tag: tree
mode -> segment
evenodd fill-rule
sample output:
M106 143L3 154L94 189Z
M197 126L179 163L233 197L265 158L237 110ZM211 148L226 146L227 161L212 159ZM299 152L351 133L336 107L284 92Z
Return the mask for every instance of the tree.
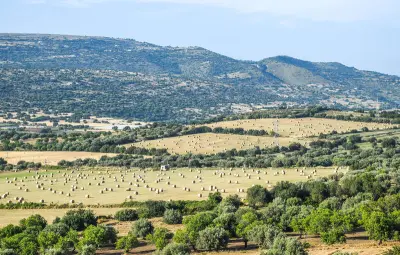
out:
M114 217L116 219L120 221L134 221L138 219L138 215L136 211L137 210L131 209L122 209L124 210L117 211Z
M197 240L196 241L196 248L200 250L208 250L206 251L216 250L218 251L222 248L226 248L227 244L228 244L229 238L228 234L223 228L219 227L209 227L199 232L199 236Z
M258 225L249 230L248 235L249 240L254 242L262 249L268 249L272 248L272 246L277 235L281 233L281 232L277 227L270 225Z
M178 210L171 209L167 209L164 213L163 220L165 223L170 224L181 224L182 222L183 217L181 212Z
M240 197L236 194L233 195L229 195L225 198L222 201L219 206L232 206L236 208L235 212L240 207L241 201Z
M38 241L40 249L43 253L46 250L55 246L61 237L61 236L53 232L43 232L43 231L39 234L38 239Z
M299 232L300 236L301 239L302 237L304 232L306 231L308 223L307 224L307 219L310 214L311 214L312 208L313 207L301 205L299 213L294 216L290 223L290 227L296 232Z
M236 227L236 234L237 236L242 238L245 245L245 248L247 248L247 244L249 239L248 234L251 229L262 222L258 221L258 217L256 213L252 211L249 211L241 216L238 220L238 223Z
M25 219L23 219L20 221L20 225L25 228L37 226L41 228L39 229L43 229L46 227L47 223L47 222L41 215L37 214L33 215L32 215Z
M64 223L54 223L56 224L47 225L43 230L43 232L53 232L61 236L66 236L69 231L69 226Z
M94 245L96 248L101 247L108 244L114 244L117 238L117 234L114 228L110 226L103 226L105 225L95 226L91 225L83 231L83 238L79 241L79 246L82 247L85 245Z
M35 255L39 254L39 246L37 241L35 237L34 239L34 236L27 236L21 240L19 244L21 248L20 255Z
M132 231L133 235L134 235L141 238L145 238L145 237L153 232L154 228L151 222L146 219L139 219L134 223L132 227Z
M190 241L186 230L182 229L178 229L175 233L173 237L173 241L176 243L183 244L187 245L190 244Z
M225 229L229 234L230 238L231 237L235 236L236 226L236 219L234 213L223 213L213 220L213 225L217 227L221 227Z
M309 254L305 251L304 245L301 242L294 238L290 238L285 235L285 234L281 233L277 235L273 241L273 243L272 247L268 250L261 253L263 255L305 255Z
M173 235L170 233L168 229L164 228L155 228L153 234L149 234L146 238L146 239L151 241L155 245L158 250L162 250L169 242Z
M61 220L62 223L64 223L74 230L81 231L83 230L90 225L96 226L97 224L97 218L91 210L85 210L81 209L77 210L69 210Z
M78 232L74 230L70 229L67 234L61 237L58 241L54 248L55 248L64 252L74 252L76 247L78 246L79 242Z
M116 249L123 249L125 253L128 253L131 249L139 246L139 242L135 236L130 232L129 232L127 236L122 237L118 239L116 246Z
M190 255L190 249L188 245L179 243L169 243L162 251L161 255Z
M194 247L199 236L199 232L211 225L216 216L214 213L210 212L202 212L194 215L188 216L183 220L183 222L185 226L185 230L188 236L191 245Z
M215 193L210 193L208 197L208 199L216 204L218 204L223 200L222 196L220 192L213 192Z
M382 212L378 211L373 211L371 214L363 213L363 217L362 215L364 226L369 235L369 239L377 240L381 245L383 241L389 240L392 236L393 234L393 230L392 226L394 225L393 222L392 218L388 215Z
M270 201L271 197L271 196L268 190L260 185L255 185L247 190L247 201L251 207L263 206L266 203Z

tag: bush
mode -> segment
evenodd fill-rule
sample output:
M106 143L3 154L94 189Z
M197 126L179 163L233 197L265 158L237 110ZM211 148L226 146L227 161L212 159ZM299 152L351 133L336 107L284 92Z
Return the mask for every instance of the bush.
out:
M93 245L83 245L79 254L82 255L95 255L96 253L96 247Z
M117 211L114 217L116 220L123 221L134 221L138 219L138 212L137 214L136 210L130 209L125 209L123 210Z
M41 215L37 214L34 214L36 215L32 215L25 219L23 219L20 221L20 225L25 228L31 227L35 227L36 226L41 228L42 229L46 228L47 222Z
M400 255L400 246L394 246L393 248L383 253L383 255Z
M173 237L173 240L175 243L184 244L186 245L190 243L190 240L187 233L184 229L178 229L175 233Z
M116 249L123 249L126 253L130 251L130 249L137 247L139 244L139 243L136 237L130 232L127 236L122 237L119 239L118 240L116 245Z
M267 250L262 252L261 255L275 255L290 254L301 255L305 255L309 254L305 251L305 248L303 244L298 240L294 238L285 237L287 236L283 233L279 233L276 237L273 242L273 243L272 247Z
M197 240L196 241L196 248L200 250L205 250L209 251L214 250L219 250L226 247L228 243L229 239L229 235L228 234L223 228L219 227L209 227L199 232L199 236Z
M132 227L132 231L133 235L138 236L136 237L144 238L148 235L152 233L154 228L151 222L146 219L139 219L134 223Z
M83 237L80 241L80 247L82 247L86 245L92 245L96 247L96 248L115 243L117 236L116 230L112 227L108 226L94 226L90 225L83 233Z
M340 243L344 243L346 242L346 238L344 232L339 230L334 229L330 230L331 231L321 233L321 238L322 242L331 245L331 244Z
M0 249L0 255L19 255L12 249Z
M216 192L214 193L210 193L208 197L209 201L213 202L215 204L219 204L222 200L223 199L221 194L220 192Z
M150 234L145 238L151 241L156 246L157 250L161 250L169 243L169 239L171 239L173 235L165 228L156 228L153 234Z
M263 205L271 200L271 195L268 190L260 185L255 185L247 190L247 197L246 197L250 207L264 206Z
M53 232L43 232L43 231L39 234L38 239L38 241L40 248L41 251L43 252L47 250L48 249L52 248L56 245L59 240L61 236Z
M44 253L44 255L64 255L67 253L63 250L58 248L49 248L51 249L47 249Z
M138 214L140 218L145 218L162 217L166 209L166 202L164 201L156 201L148 200L150 201L146 201L140 206L138 210Z
M14 225L10 224L0 229L0 239L8 237L10 237L19 233L22 233L23 231L23 230L20 226L16 226Z
M58 223L54 224L48 225L42 230L45 232L53 232L61 236L65 236L68 233L69 229L68 225L67 225L64 223Z
M254 242L262 249L270 249L273 245L275 239L281 232L277 227L270 225L259 225L254 227L248 232L248 236L249 240Z
M61 220L61 222L66 224L69 227L75 230L80 231L84 230L87 227L91 225L96 226L97 224L97 218L91 210L85 210L81 209L77 210L69 210Z
M185 244L175 243L170 243L162 250L161 255L188 255L190 254L190 250L189 246Z
M167 209L164 214L163 219L164 222L168 224L181 224L182 222L183 217L180 211L178 210L171 209Z

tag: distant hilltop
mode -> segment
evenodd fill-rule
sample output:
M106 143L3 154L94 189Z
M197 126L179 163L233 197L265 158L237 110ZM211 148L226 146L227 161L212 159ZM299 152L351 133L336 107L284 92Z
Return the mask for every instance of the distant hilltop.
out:
M129 39L66 35L22 34L0 34L0 90L3 96L0 107L4 111L34 108L64 112L79 112L98 115L133 118L152 121L191 120L224 114L244 112L284 105L290 106L321 105L344 109L359 108L398 108L400 101L400 77L368 71L364 71L333 62L328 63L304 61L287 56L280 56L268 58L258 61L243 61L224 56L200 47L165 47Z

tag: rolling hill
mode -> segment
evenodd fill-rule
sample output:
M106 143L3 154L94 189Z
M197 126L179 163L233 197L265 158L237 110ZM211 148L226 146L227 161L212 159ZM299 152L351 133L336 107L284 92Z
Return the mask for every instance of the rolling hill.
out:
M79 112L101 116L110 116L155 121L184 121L224 114L234 113L279 106L283 104L298 106L321 104L339 108L375 108L377 99L387 108L397 107L400 100L400 77L360 70L337 63L318 63L305 61L285 56L267 58L260 61L243 61L230 58L199 47L165 47L129 39L59 35L25 34L0 34L0 93L2 97L0 109L5 112L34 109L40 109L51 112Z

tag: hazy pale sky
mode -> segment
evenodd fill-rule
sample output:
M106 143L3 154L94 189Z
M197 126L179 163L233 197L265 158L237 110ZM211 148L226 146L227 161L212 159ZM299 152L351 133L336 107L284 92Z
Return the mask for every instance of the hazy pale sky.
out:
M400 0L0 0L0 32L29 33L48 33L82 35L92 35L129 38L161 45L182 46L200 46L237 59L257 60L276 55L287 55L305 60L338 62L361 69L400 75Z

